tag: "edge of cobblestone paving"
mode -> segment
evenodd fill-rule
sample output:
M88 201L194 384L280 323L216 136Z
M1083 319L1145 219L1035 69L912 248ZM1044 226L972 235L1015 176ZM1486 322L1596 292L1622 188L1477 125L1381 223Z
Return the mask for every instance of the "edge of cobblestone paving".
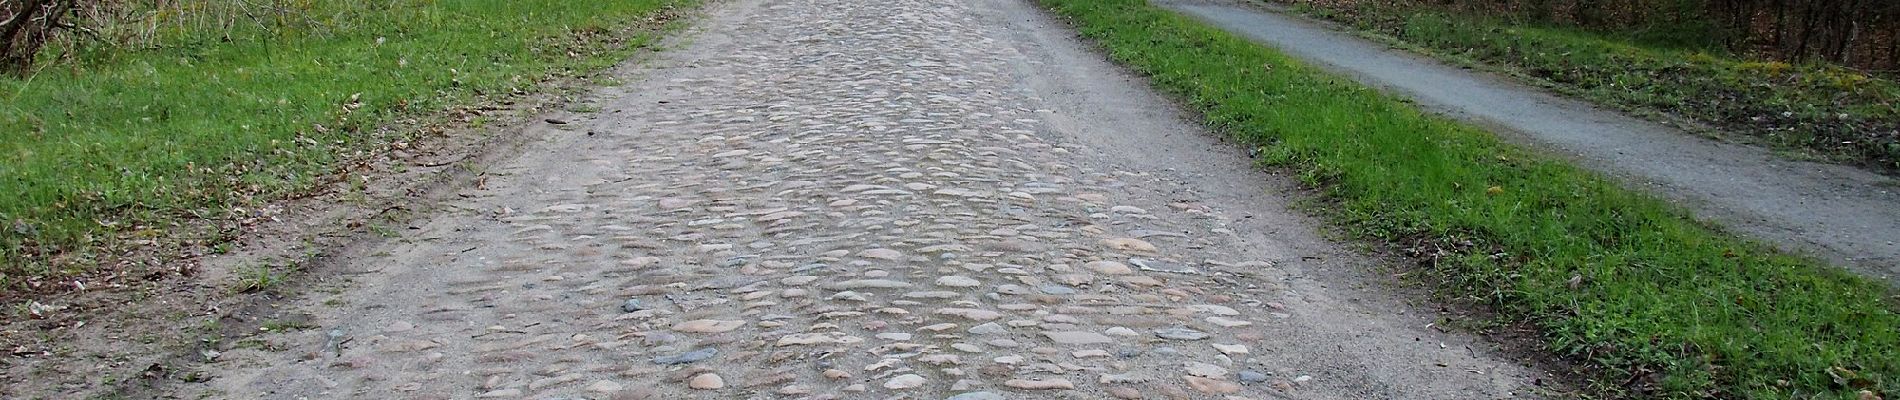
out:
M44 390L40 393L12 393L27 398L182 398L174 392L178 384L205 379L199 369L216 359L220 347L275 325L303 328L308 317L285 308L311 290L337 284L339 275L356 274L341 264L383 243L404 239L369 227L373 225L403 227L436 213L440 204L464 188L482 186L487 175L484 167L518 157L524 148L563 136L594 134L566 127L594 118L587 113L564 110L565 106L596 103L622 95L616 84L638 79L666 60L665 54L685 47L700 36L714 11L732 2L724 0L702 0L699 7L682 9L678 19L656 29L670 32L612 67L592 74L544 83L548 91L507 100L511 112L481 127L459 126L415 146L445 149L436 158L455 160L426 171L413 165L418 160L387 160L363 179L370 182L368 201L338 202L334 188L321 190L324 194L272 204L283 211L277 219L243 235L231 254L202 260L201 273L153 298L142 298L109 315L157 315L170 312L197 312L191 317L138 326L117 327L125 332L111 332L108 321L76 334L118 352L101 356L133 358L110 376L77 377L89 380L87 387L74 391L69 384L38 387L26 385L5 390ZM223 286L259 265L279 265L280 281L260 290L235 292ZM176 340L142 344L145 348L131 349L112 333L167 332L179 333ZM94 320L131 319L102 316ZM33 376L15 376L8 379L25 380ZM602 87L601 78L611 79Z
M1286 266L1297 278L1310 279L1321 289L1333 291L1328 297L1342 298L1340 302L1367 305L1375 309L1424 310L1424 305L1402 304L1418 297L1388 290L1395 280L1372 270L1372 266L1379 263L1375 258L1336 243L1319 239L1313 233L1293 233L1301 239L1291 241L1293 247L1304 249L1329 249L1317 252L1322 256L1312 260L1303 259ZM1248 219L1244 222L1265 227L1275 224L1285 224L1303 230L1322 225L1317 220L1287 211L1294 199L1267 197L1263 201L1259 195L1264 192L1297 197L1299 190L1283 176L1257 170L1229 174L1224 177L1244 176L1257 179L1213 179L1223 187L1213 191L1234 197L1251 199L1257 210L1244 210L1268 218ZM1166 169L1168 164L1196 164L1208 168L1214 167L1231 169L1248 165L1244 153L1236 147L1213 142L1203 130L1192 132L1178 132L1195 136L1179 140L1208 149L1200 152L1224 155L1219 159L1168 159L1144 165L1146 169ZM332 264L353 259L362 252L371 250L378 244L401 239L386 239L376 235L359 234L348 244L311 262L312 279L291 287L307 287L322 286L321 277L327 273L348 268ZM517 139L506 151L494 151L475 165L484 165L513 158L513 151L560 132L530 125L499 128L494 130L505 132L524 130L531 134ZM1101 63L1106 61L1071 36L1055 38L1054 43L1048 38L1068 34L1066 30L1058 29L1059 33L1044 32L1026 33L1019 31L1013 34L1034 36L1024 41L1086 49L1083 53ZM1185 120L1189 126L1200 127L1198 121L1176 109L1169 108L1164 110L1141 110L1141 112L1157 112L1168 113L1178 120ZM454 189L464 187L480 176L479 172L465 173L461 180L437 187L441 189ZM677 40L693 40L699 32L688 32L668 39L669 44L663 48L678 49ZM1120 143L1090 143L1099 149L1126 149L1140 141ZM225 328L226 331L238 333L254 332L258 322L267 318L253 318L248 328ZM1028 18L1040 18L1043 24L1051 21L1043 11L1032 6L1017 4L1017 12L1026 7L1039 15ZM1051 132L1079 141L1087 141L1092 138L1078 137L1072 134L1075 129L1058 128L1059 132ZM1429 322L1433 316L1428 313L1409 314L1420 324ZM1139 79L1118 68L1114 68L1118 78L1125 80ZM1169 171L1169 176L1195 178L1191 172ZM1051 83L1029 79L1031 85L1045 85L1036 88L1040 93ZM1257 230L1247 233L1252 236L1263 236L1281 229L1271 229L1266 232ZM1145 98L1156 97L1142 85L1137 85ZM278 301L272 301L260 311L276 311L275 306ZM633 79L624 69L609 74ZM537 121L552 114L533 115L526 120ZM618 97L610 90L595 97ZM702 31L708 27L696 23L691 31ZM1071 121L1067 123L1087 125L1087 121ZM1073 100L1075 94L1057 95ZM1349 285L1346 289L1331 287L1329 285ZM438 198L453 195L448 193L436 193ZM421 212L416 212L414 217L427 217ZM706 15L702 10L696 17ZM295 300L294 297L276 300ZM196 355L184 354L188 359ZM719 5L707 5L710 9ZM1050 103L1060 103L1046 99Z
M1184 99L1151 90L1146 78L1112 61L1098 46L1076 35L1068 23L1031 0L988 0L1008 5L987 10L991 18L1009 19L1013 26L1042 24L1061 26L1061 38L1035 34L1029 29L1014 29L1015 34L1041 46L1056 46L1055 52L1081 55L1043 56L1084 58L1096 65L1072 66L1069 72L1111 73L1116 81L1137 82L1139 97L1159 98L1171 106L1164 110L1141 109L1136 112L1159 113L1201 129L1191 132L1164 132L1162 136L1189 136L1167 140L1204 148L1219 159L1171 159L1145 166L1215 183L1201 186L1229 199L1230 204L1252 203L1254 207L1246 221L1260 228L1277 224L1316 228L1314 232L1291 235L1306 240L1292 240L1294 247L1337 250L1281 266L1293 278L1310 279L1337 296L1370 308L1394 311L1438 332L1472 337L1465 345L1471 351L1514 361L1546 375L1532 384L1544 390L1547 398L1574 398L1589 381L1576 364L1549 352L1534 328L1523 324L1478 327L1495 319L1495 311L1483 305L1435 296L1430 288L1436 284L1412 273L1416 260L1397 251L1395 244L1354 241L1321 218L1326 201L1315 191L1302 187L1288 169L1257 166L1244 147L1209 129L1202 117L1180 106ZM1070 138L1099 147L1137 151L1163 147L1147 145L1147 137L1069 134ZM1075 90L1058 83L1029 79L1039 92L1058 92L1045 101L1054 103L1100 93L1065 93ZM1048 118L1052 124L1069 125L1068 132L1082 132L1101 116L1086 115L1076 118ZM1196 165L1188 170L1213 168L1246 169L1225 178L1175 171L1178 165ZM1235 229L1246 236L1263 237L1282 230L1269 228L1264 232L1259 229ZM1044 64L1018 66L1024 69L1049 68ZM1473 344L1490 345L1485 349L1474 349ZM1069 109L1087 109L1070 103Z
M430 177L432 182L406 187L408 203L417 209L405 209L397 223L414 230L442 212L455 212L442 207L468 188L484 188L487 168L523 157L544 146L558 146L568 138L598 135L580 128L603 116L560 109L567 104L601 104L638 95L629 86L699 59L700 42L716 42L722 35L718 30L757 2L746 0L698 0L698 7L684 10L669 33L619 64L586 78L606 78L608 83L573 82L561 88L575 94L574 100L562 100L558 92L534 100L541 103L525 107L512 117L472 131L490 132L460 166ZM343 217L332 222L298 227L334 226L330 233L311 233L305 236L331 235L328 242L300 255L303 274L265 296L253 296L219 318L220 331L206 336L235 339L256 334L264 322L312 320L312 316L299 310L305 300L314 302L314 292L340 292L364 282L352 282L352 278L379 272L381 268L347 264L356 260L366 260L386 245L407 241L407 236L388 237L360 227L347 227ZM171 355L171 359L195 369L188 373L171 376L135 391L118 391L119 398L222 398L216 387L193 387L198 383L207 383L220 368L203 360L205 345L199 342L196 349ZM335 207L370 212L365 221L392 210L381 207ZM321 332L334 326L303 326ZM250 366L227 366L232 370L249 370Z

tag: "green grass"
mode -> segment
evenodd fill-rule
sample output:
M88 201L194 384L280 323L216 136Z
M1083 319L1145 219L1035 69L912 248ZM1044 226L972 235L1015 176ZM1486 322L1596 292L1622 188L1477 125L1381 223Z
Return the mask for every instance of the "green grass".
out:
M17 290L28 280L50 281L89 270L101 245L123 237L138 239L168 236L179 220L230 215L233 209L305 189L339 171L337 161L402 137L376 130L393 119L427 115L486 97L531 91L549 77L580 74L610 66L642 44L665 10L694 0L561 1L557 0L404 0L391 2L301 1L299 13L283 18L297 23L270 25L243 20L230 30L207 32L186 29L160 32L158 44L135 48L104 45L79 48L47 62L36 76L0 81L0 178L0 290Z
M1616 391L1628 380L1633 394L1670 398L1854 398L1860 389L1900 395L1900 320L1889 288L1810 260L1789 256L1697 223L1683 211L1651 197L1626 190L1604 177L1507 145L1482 130L1426 114L1391 97L1302 64L1282 54L1138 0L1040 0L1104 48L1113 59L1149 77L1154 86L1178 96L1212 126L1244 142L1262 147L1263 160L1294 170L1337 203L1329 209L1352 233L1397 243L1428 243L1451 254L1429 265L1448 293L1486 301L1511 318L1538 326L1555 352L1607 370L1595 380L1599 389Z
M1643 113L1664 113L1695 121L1729 137L1747 138L1831 160L1869 167L1889 173L1900 173L1900 116L1900 84L1891 79L1820 64L1805 65L1752 61L1702 46L1671 45L1637 36L1590 32L1568 27L1526 23L1403 7L1372 7L1370 2L1354 6L1302 6L1312 14L1348 23L1386 40L1429 54L1493 69L1596 102Z

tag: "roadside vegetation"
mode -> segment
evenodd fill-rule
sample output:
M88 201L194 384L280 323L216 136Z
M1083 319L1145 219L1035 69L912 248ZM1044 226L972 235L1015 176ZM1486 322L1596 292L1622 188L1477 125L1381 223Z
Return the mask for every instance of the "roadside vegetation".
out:
M1538 327L1551 350L1593 368L1593 390L1619 395L1666 398L1859 399L1900 396L1900 301L1888 287L1809 259L1787 255L1695 221L1684 211L1595 174L1500 142L1487 132L1423 112L1389 96L1303 64L1276 51L1137 0L1039 0L1101 46L1114 60L1148 77L1153 85L1177 96L1216 129L1258 148L1263 162L1292 170L1331 200L1327 210L1355 235L1391 243L1412 252L1447 295L1486 303L1508 319Z
M161 240L214 241L218 238L179 238L181 221L241 217L247 208L302 191L342 172L343 162L380 148L400 147L416 133L377 129L394 120L438 114L483 98L534 91L537 83L559 76L575 76L610 66L647 41L673 10L694 0L561 1L557 0L409 0L366 2L333 0L263 1L185 0L157 2L105 1L70 7L70 1L0 2L6 7L66 7L51 12L65 27L37 39L43 42L29 62L12 66L0 80L0 190L0 293L60 290L86 274L120 275L118 271L97 271L109 259L102 249L115 244L146 246ZM3 9L14 14L45 9Z
M1828 57L1816 53L1822 44L1799 46L1808 53L1794 53L1795 39L1766 41L1793 34L1773 32L1756 33L1754 41L1738 39L1707 18L1693 13L1638 25L1598 23L1609 27L1596 29L1519 12L1495 12L1409 1L1285 0L1310 14L1348 24L1392 44L1467 65L1497 71L1575 96L1640 114L1675 117L1690 122L1690 130L1792 150L1793 155L1861 166L1889 174L1900 173L1900 83L1892 79L1900 66L1900 50L1892 50L1895 38L1875 32L1860 37L1887 40L1857 59L1853 53ZM1830 61L1838 57L1842 61L1858 61L1865 69L1851 69ZM1848 26L1832 19L1810 32ZM1843 35L1841 49L1856 49L1846 43ZM1791 47L1783 55L1776 46Z

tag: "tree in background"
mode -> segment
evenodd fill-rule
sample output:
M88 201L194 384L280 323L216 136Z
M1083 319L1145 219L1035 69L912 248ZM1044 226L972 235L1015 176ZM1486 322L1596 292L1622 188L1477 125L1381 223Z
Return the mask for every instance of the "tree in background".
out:
M1499 16L1523 21L1574 26L1602 32L1615 32L1641 41L1672 46L1728 51L1773 60L1793 62L1822 61L1867 71L1900 72L1900 1L1892 0L1286 0L1336 10L1430 8L1475 15Z
M0 72L22 77L30 72L35 57L57 29L73 27L67 20L77 8L79 0L0 0Z

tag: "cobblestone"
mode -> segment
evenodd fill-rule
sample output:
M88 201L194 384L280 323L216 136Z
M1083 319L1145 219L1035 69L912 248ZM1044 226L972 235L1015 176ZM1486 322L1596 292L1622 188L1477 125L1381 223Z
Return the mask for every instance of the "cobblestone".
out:
M365 262L381 269L351 289L350 296L386 299L389 306L320 310L322 320L351 332L339 358L363 361L360 368L325 368L291 355L249 354L263 368L221 374L210 384L233 398L333 397L508 398L682 396L713 398L1141 398L1149 394L1235 394L1270 398L1310 390L1321 398L1364 398L1411 392L1383 384L1394 361L1436 356L1486 368L1506 364L1423 346L1415 350L1367 350L1345 358L1334 345L1279 339L1379 335L1409 346L1425 328L1345 328L1291 315L1314 303L1369 314L1318 294L1292 291L1301 281L1275 265L1302 260L1298 254L1264 252L1230 228L1240 218L1214 206L1182 201L1194 191L1146 172L1116 168L1116 157L1059 132L1070 125L1023 76L1035 71L1024 52L1039 49L1009 25L1023 5L1002 0L778 1L737 0L722 6L673 62L610 95L600 116L566 119L598 135L557 139L493 170L485 188L471 189L451 209ZM1300 379L1281 388L1230 383L1231 371L1269 367L1314 374L1355 374L1321 390ZM1511 397L1521 372L1477 378L1444 371L1443 397ZM1430 352L1391 360L1379 352Z

